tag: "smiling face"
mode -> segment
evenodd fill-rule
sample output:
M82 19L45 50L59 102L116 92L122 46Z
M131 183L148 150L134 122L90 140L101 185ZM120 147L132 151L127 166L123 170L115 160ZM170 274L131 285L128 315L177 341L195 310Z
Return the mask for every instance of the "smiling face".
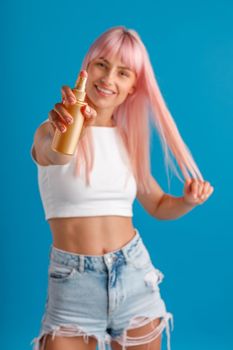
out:
M124 101L128 95L133 93L135 89L134 85L136 81L136 74L122 63L118 58L114 58L110 60L110 61L103 57L99 57L90 62L87 69L88 77L86 87L86 91L88 99L92 102L93 106L97 110L108 110L113 112L115 108L119 105L124 102Z

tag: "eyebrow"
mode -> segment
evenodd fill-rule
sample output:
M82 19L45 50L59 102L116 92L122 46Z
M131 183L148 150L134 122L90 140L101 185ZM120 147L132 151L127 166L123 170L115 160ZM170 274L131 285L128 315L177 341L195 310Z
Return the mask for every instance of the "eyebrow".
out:
M119 66L118 67L118 68L127 70L132 71L129 67ZM110 62L108 60L103 57L99 57L99 59L101 59L107 63L108 65Z

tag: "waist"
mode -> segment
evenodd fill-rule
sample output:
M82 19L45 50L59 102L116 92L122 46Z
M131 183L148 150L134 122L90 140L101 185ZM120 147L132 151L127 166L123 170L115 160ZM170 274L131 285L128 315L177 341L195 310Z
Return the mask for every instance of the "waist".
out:
M48 220L53 238L53 244L56 248L74 253L96 255L103 254L116 249L123 245L134 236L134 229L131 217L111 216L97 216L95 217L54 218Z
M49 254L50 258L50 268L53 269L53 264L57 265L68 266L75 268L81 271L87 270L106 271L106 264L112 264L117 259L117 264L119 268L119 263L123 264L130 260L137 258L138 259L142 258L142 254L147 259L149 259L149 255L138 230L134 227L134 235L128 242L118 249L112 251L108 253L99 255L95 255L77 254L61 250L51 245Z

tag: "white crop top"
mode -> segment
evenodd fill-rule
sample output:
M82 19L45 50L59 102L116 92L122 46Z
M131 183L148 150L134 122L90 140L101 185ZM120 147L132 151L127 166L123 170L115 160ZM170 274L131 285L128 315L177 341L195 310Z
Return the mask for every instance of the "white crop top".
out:
M69 163L62 165L49 165L43 166L36 162L31 149L31 157L36 164L38 169L38 178L39 190L45 214L45 219L56 217L76 217L110 215L133 216L132 207L134 200L136 197L137 187L135 179L132 173L127 152L116 127L87 126L92 129L93 145L95 156L92 170L90 173L90 186L86 186L85 175L85 170L81 168L80 176L74 174L73 170L76 163L77 151Z

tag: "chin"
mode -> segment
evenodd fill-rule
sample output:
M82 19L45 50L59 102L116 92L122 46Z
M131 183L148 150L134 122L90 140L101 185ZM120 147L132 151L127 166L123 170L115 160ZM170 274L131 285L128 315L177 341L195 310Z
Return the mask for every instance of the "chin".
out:
M92 97L94 96L89 95L88 98L89 101L95 106L99 108L115 108L115 106L100 98Z

